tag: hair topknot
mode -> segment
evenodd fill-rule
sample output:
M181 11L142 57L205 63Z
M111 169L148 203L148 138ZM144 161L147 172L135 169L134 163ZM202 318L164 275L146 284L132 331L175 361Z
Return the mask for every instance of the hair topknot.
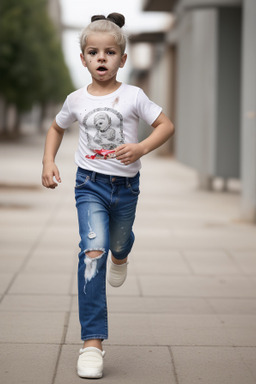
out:
M116 13L111 13L106 17L103 15L95 15L91 17L91 23L81 31L80 38L80 47L82 52L84 52L87 40L87 37L91 34L99 32L100 33L108 33L114 36L115 39L118 46L120 47L122 56L124 54L126 45L126 37L123 27L125 23L125 18L122 14Z
M97 21L100 20L108 20L114 23L121 28L124 26L125 22L125 18L122 14L118 13L111 13L106 17L103 15L95 15L91 17L91 22Z

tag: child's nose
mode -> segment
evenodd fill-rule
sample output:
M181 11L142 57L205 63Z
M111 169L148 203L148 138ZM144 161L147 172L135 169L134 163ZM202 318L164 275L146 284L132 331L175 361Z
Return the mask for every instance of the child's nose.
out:
M98 60L99 61L105 61L106 60L106 56L105 53L99 53Z

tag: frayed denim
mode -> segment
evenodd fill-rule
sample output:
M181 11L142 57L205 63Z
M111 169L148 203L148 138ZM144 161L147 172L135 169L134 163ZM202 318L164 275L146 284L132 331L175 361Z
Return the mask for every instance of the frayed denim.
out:
M108 339L108 324L106 290L106 265L109 249L115 258L122 260L127 257L131 250L134 242L134 234L132 230L139 193L139 173L133 178L106 175L93 172L78 168L76 178L75 195L79 226L79 231L81 240L79 245L81 250L79 254L78 273L78 289L79 317L81 325L81 340L98 339ZM89 257L90 251L99 251L99 256L93 258Z

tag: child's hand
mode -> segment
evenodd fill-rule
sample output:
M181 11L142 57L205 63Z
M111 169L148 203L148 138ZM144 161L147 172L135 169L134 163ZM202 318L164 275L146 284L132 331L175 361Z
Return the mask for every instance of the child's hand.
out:
M122 163L126 165L133 163L137 160L144 155L143 146L139 143L135 143L137 144L123 144L116 148L116 159L120 161Z
M54 162L50 162L43 165L42 179L42 183L44 187L52 189L56 188L58 185L58 183L61 183L61 179L59 173L59 171L57 167Z

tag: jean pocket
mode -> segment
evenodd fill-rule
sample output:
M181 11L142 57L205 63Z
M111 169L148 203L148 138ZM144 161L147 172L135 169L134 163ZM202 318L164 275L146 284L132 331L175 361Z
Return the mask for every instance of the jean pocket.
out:
M132 194L138 196L140 194L139 183L140 182L135 182L137 183L129 183L128 186L129 189Z
M78 189L84 187L90 179L90 177L88 174L85 178L85 176L81 174L77 174L76 178L76 182L75 189Z

